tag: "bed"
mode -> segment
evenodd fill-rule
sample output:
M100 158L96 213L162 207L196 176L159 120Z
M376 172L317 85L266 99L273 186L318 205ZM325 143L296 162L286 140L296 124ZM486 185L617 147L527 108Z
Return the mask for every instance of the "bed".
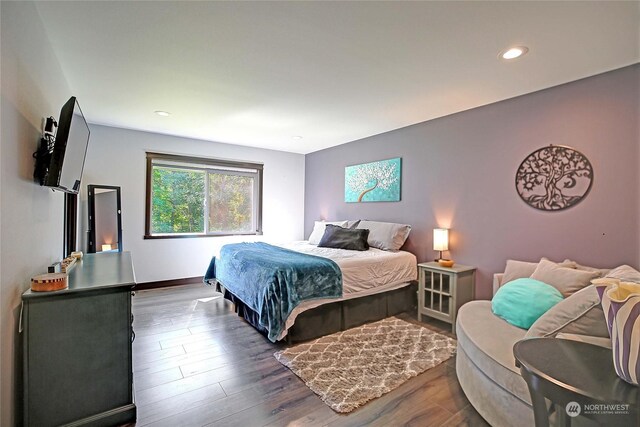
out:
M225 245L218 256L213 258L210 267L205 276L205 282L212 285L233 303L237 313L272 341L286 340L290 342L304 341L400 313L416 307L416 293L417 263L415 255L405 251L380 249L372 247L361 251L330 248L317 246L317 242L301 241L283 244L271 245L263 243L252 243ZM290 271L288 261L289 257L297 263L302 262L306 269ZM270 281L270 287L255 291L253 284ZM287 288L281 284L292 276L299 282ZM301 288L303 297L298 300L291 295L298 292Z

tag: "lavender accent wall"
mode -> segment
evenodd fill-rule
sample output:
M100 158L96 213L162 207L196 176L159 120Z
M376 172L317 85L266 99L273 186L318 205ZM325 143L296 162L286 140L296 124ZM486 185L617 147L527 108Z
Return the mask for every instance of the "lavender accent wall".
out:
M405 248L417 255L419 261L430 261L436 254L432 249L432 229L437 226L451 228L450 257L459 263L478 266L476 296L490 299L492 274L503 271L507 259L536 260L543 256L556 260L570 258L589 265L608 267L626 263L638 268L640 261L640 142L638 121L640 116L640 64L628 67L541 91L363 139L307 155L305 162L305 237L311 232L314 220L368 219L412 224L413 230ZM589 195L577 205L564 211L546 212L533 209L520 199L515 189L514 179L519 163L533 150L549 144L568 145L584 153L594 166L594 181ZM402 201L394 203L344 203L344 166L402 156Z

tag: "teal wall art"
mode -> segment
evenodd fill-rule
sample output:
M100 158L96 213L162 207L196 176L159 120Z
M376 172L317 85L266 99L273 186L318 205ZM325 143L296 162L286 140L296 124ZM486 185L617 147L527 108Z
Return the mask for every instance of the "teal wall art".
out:
M366 202L387 202L400 201L401 189L401 157L345 167L345 202L353 203Z

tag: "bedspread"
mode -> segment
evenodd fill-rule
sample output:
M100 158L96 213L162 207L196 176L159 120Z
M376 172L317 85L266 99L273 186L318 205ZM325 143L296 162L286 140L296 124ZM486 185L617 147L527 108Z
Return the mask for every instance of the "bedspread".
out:
M274 343L285 327L286 319L294 308L303 301L320 298L337 298L342 296L342 274L338 265L330 259L301 253L260 242L229 244L222 247L219 258L214 256L205 275L205 282L216 280L258 314L260 325L267 329L269 339Z

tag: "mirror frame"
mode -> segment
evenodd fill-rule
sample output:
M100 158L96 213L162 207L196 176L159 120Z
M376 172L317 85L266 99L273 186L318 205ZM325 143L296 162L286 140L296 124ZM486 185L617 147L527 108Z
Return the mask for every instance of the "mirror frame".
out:
M95 230L96 226L95 221L95 189L102 189L115 190L117 199L117 212L118 244L118 252L122 252L122 224L121 201L121 187L117 186L103 185L87 185L88 195L88 210L89 224L87 246L87 253L96 253L95 234Z

